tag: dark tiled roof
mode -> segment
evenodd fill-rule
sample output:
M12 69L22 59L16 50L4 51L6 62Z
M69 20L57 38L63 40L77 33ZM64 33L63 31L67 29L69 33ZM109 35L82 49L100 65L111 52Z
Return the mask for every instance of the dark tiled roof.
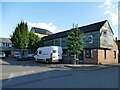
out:
M32 27L31 31L39 34L49 35L53 33L45 29L34 27Z
M100 28L104 25L107 20L106 20L92 24L80 27L79 28L82 32L87 33L88 32L92 32L100 30ZM43 37L43 40L48 40L57 38L61 37L65 37L69 34L67 33L71 30L67 30L63 32L61 32L47 36Z

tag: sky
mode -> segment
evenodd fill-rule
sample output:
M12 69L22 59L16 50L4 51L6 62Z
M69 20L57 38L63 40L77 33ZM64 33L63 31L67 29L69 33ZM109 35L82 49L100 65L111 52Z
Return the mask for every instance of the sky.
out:
M55 33L67 30L71 28L72 28L73 23L78 24L78 26L82 26L105 20L108 20L112 28L115 35L113 36L117 37L118 35L118 2L111 2L111 0L106 0L102 2L1 2L0 5L0 10L2 14L0 14L0 29L2 33L0 33L0 37L4 37L9 38L12 34L15 29L15 28L19 22L23 21L27 22L30 31L31 27L35 27L47 29L54 33Z

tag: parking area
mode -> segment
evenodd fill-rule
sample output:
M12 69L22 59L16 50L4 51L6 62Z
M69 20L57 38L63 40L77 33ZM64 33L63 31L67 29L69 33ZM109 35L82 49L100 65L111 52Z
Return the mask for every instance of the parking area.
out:
M56 69L71 69L63 66L66 64L61 64L55 63L49 64L38 62L33 61L33 60L22 61L18 61L15 59L11 58L7 58L5 59L0 59L0 64L2 67L2 73L0 74L2 77L2 79L11 78L13 77L25 75L34 73L43 72L50 71Z

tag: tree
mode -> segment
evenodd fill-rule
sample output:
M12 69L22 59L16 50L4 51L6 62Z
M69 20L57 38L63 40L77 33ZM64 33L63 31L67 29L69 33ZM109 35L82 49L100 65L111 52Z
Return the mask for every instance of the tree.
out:
M66 51L70 54L74 54L74 64L76 64L76 60L77 58L75 57L79 55L77 54L82 54L84 42L83 44L83 34L78 27L78 25L74 25L73 23L73 27L68 34L67 40L67 44L68 50Z
M13 47L17 48L18 49L26 49L28 46L29 41L28 43L29 39L29 35L28 26L26 22L20 21L22 22L18 23L17 28L16 26L15 30L11 36L11 38L10 39L13 45Z
M29 35L29 40L28 49L32 50L31 51L31 52L35 52L36 51L39 46L40 48L40 44L43 42L41 42L41 38L33 32L30 32Z

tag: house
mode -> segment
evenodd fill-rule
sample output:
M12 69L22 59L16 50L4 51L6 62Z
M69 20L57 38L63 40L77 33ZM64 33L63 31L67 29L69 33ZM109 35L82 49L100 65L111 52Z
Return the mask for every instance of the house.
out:
M12 43L9 38L0 38L0 51L5 52L6 56L9 56L10 55L12 50L13 50Z
M0 38L0 52L4 52L6 56L6 57L13 56L14 52L19 52L20 54L20 49L17 49L12 46L12 42L11 42L10 38ZM23 50L25 51L23 52L28 53L28 50L26 49Z
M117 44L114 39L114 34L112 29L108 21L106 20L99 22L84 26L80 27L79 26L80 31L84 32L83 40L84 40L86 44L84 46L84 50L82 56L82 60L83 58L84 63L95 64L113 64L118 63L118 48ZM43 37L44 45L45 46L52 46L50 45L62 46L63 50L63 53L65 53L67 49L66 40L67 40L68 32L71 30L68 30L54 34Z
M43 37L51 34L53 33L48 30L40 28L34 27L32 27L31 30L33 32L37 35L41 37Z

